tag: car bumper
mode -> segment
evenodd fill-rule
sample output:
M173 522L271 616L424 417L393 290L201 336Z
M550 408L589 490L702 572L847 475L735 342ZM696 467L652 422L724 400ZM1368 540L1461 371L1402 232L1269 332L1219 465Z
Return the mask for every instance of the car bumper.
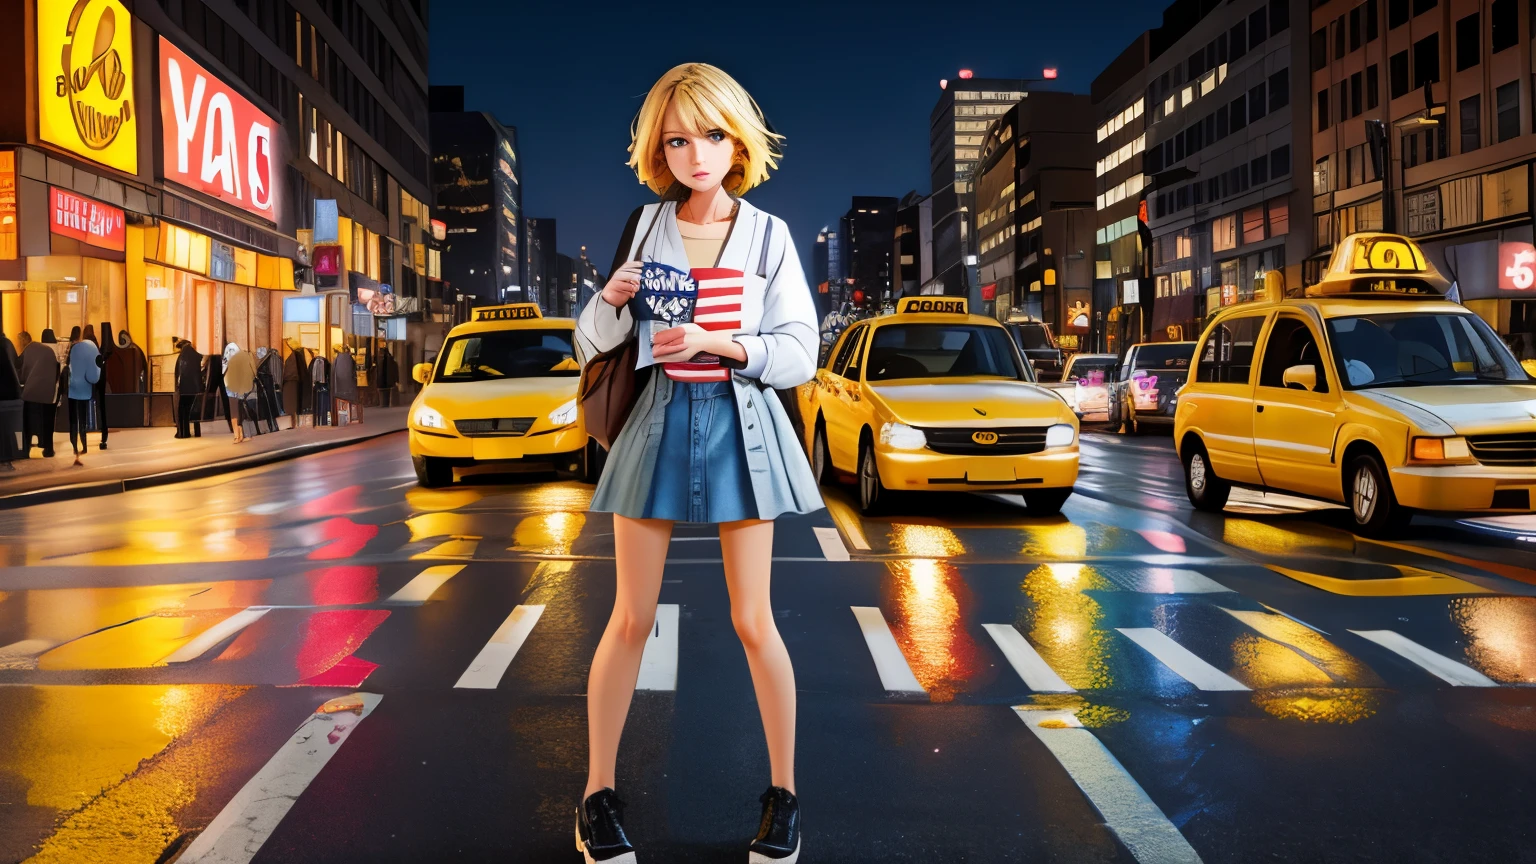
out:
M470 438L443 432L409 429L410 454L414 457L427 457L469 461L491 461L520 460L573 452L585 446L588 435L578 423L552 431L536 431L524 436L484 437Z
M1069 448L1058 448L1039 453L1013 456L956 456L917 451L877 451L877 465L883 485L892 490L945 490L970 489L1012 490L1072 487L1078 477L1079 453L1076 446Z
M1458 465L1454 466L1403 466L1390 471L1394 494L1399 504L1408 508L1447 513L1483 512L1514 513L1533 512L1532 504L1536 502L1536 467L1499 467L1479 465ZM1494 506L1497 493L1500 505L1516 504L1522 506Z

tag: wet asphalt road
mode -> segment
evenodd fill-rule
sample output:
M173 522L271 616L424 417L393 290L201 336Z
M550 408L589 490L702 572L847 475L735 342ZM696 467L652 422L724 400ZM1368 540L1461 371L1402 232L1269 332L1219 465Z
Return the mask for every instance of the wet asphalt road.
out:
M1366 542L1346 531L1343 510L1240 493L1222 518L1191 511L1168 438L1088 435L1079 490L1058 519L1028 519L1008 496L933 495L906 500L886 519L858 518L846 491L829 490L830 511L778 523L773 599L800 687L798 781L806 831L802 861L1383 861L1536 862L1536 573L1523 526L1422 521L1399 543ZM0 861L149 863L170 858L272 862L576 861L570 815L586 771L585 676L614 593L610 519L585 512L591 487L542 476L480 478L445 491L416 488L401 435L215 480L0 513ZM645 674L633 705L618 768L627 825L646 862L743 862L769 771L745 659L731 627L716 538L699 526L676 530Z

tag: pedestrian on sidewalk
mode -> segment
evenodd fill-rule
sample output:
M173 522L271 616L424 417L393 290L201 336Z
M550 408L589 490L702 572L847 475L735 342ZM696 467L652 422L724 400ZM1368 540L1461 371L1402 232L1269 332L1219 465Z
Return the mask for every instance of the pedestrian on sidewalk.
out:
M92 341L97 345L99 353L97 362L103 371L94 387L94 398L96 405L97 424L100 436L98 449L106 451L109 433L109 427L107 411L107 396L109 389L109 377L106 370L116 349L113 339L113 332L110 322L103 322L99 341L93 337ZM87 324L87 332L91 329Z
M235 350L226 352L227 358L224 374L225 389L229 397L230 415L233 419L234 443L241 443L245 440L244 427L248 402L255 387L256 365L254 355L231 342L229 348Z
M16 345L16 368L19 375L22 364L21 358L26 349L34 342L29 332L24 330L19 333Z
M68 387L70 440L75 456L74 466L83 465L80 457L88 448L88 434L91 404L94 394L94 386L101 378L101 367L98 363L99 353L95 343L83 335L70 346L68 366L70 371Z
M52 458L54 454L53 442L60 367L52 345L57 342L52 329L44 329L39 342L29 342L21 357L21 379L24 416L24 438L22 450L30 458L33 437L36 436L44 458Z
M739 199L777 167L779 140L748 93L723 71L705 64L686 64L670 70L651 88L633 124L630 166L664 200L639 209L628 220L607 284L582 309L575 330L588 358L637 340L636 400L590 502L592 511L613 513L617 590L613 609L594 656L588 683L589 773L575 823L576 841L586 861L633 862L636 854L622 827L621 803L614 790L617 750L657 608L668 547L674 522L717 523L733 624L745 650L767 744L771 782L761 797L760 827L748 850L753 864L795 864L800 850L800 821L794 779L796 696L794 670L774 619L770 595L774 519L785 513L809 513L823 507L815 478L775 390L798 387L814 377L819 337L813 299L785 223ZM655 310L640 293L641 270L658 267L694 282L704 272L711 283L709 318L723 329L707 330L690 320L637 321L636 314ZM722 753L740 746L720 743Z
M183 439L201 436L200 416L196 416L198 410L197 401L203 391L202 357L190 341L182 339L178 344L178 356L174 371L177 400L177 432L174 438Z

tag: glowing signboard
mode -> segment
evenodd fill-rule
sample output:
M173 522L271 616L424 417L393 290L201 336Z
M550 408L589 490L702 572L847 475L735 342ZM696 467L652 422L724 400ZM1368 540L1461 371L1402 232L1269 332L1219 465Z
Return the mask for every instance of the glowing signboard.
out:
M50 228L53 233L75 239L87 244L117 251L125 250L125 230L124 211L116 207L92 200L55 187L50 187Z
M135 98L131 16L120 0L38 0L36 7L36 67L39 139L85 158L133 175L138 173L137 128L138 105Z
M163 168L166 179L233 204L268 221L276 222L276 185L278 174L274 149L275 121L162 37L158 38L160 54L160 88Z

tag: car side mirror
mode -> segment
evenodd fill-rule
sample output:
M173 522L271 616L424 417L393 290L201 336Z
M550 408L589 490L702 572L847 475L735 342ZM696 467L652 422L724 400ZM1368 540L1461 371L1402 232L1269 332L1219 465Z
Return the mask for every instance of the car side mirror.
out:
M419 363L414 366L412 376L416 382L424 385L430 383L432 371L432 364L428 363Z
M1148 377L1149 374L1147 370L1134 370L1131 375L1131 380Z
M1301 389L1308 391L1315 391L1317 384L1317 367L1309 364L1291 366L1284 370L1282 379L1285 387Z

